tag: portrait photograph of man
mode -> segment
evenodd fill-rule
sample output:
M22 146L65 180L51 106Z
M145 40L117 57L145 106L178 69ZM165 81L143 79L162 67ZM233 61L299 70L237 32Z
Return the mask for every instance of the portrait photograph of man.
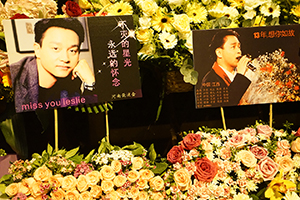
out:
M288 26L275 26L269 27L229 29L221 29L201 31L193 31L194 61L195 70L199 72L199 79L196 86L195 95L197 104L196 108L245 105L264 103L281 102L279 97L283 90L275 85L274 77L269 76L265 71L266 66L270 66L273 71L278 68L274 55L283 50L286 57L297 66L299 60L296 52L299 47L297 43L298 26L286 27ZM282 56L282 60L286 59ZM286 82L282 79L281 82Z

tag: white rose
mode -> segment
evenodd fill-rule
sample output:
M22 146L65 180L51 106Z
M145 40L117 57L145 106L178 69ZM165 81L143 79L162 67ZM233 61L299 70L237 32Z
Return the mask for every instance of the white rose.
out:
M186 33L190 32L190 24L188 15L184 14L180 14L178 15L174 15L174 20L173 25L179 32Z
M151 24L151 18L144 16L142 17L140 17L139 20L140 28L142 29L146 29L150 28Z

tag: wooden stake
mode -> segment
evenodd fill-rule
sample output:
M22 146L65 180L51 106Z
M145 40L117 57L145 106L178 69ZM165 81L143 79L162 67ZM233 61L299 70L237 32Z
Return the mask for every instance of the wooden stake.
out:
M270 106L269 117L269 125L272 129L273 119L273 111L272 113L273 107L271 102Z
M54 116L55 130L54 128L55 134L55 151L58 151L58 112L56 107L54 110Z
M226 125L224 113L223 107L220 107L221 111L222 122L223 124L223 129L226 130Z
M109 110L105 111L106 123L106 134L107 142L110 143L109 140L109 128L108 115L108 111ZM107 101L105 104L107 108Z

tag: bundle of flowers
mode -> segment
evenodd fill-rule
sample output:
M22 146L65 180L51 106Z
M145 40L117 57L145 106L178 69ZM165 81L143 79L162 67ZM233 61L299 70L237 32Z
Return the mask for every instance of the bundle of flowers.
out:
M258 70L255 73L255 80L253 80L246 93L243 97L243 104L256 104L270 102L285 102L300 101L300 73L297 65L291 62L285 57L285 53L282 49L278 49L273 52L261 55L253 60Z
M166 183L166 193L170 199L217 199L252 200L269 198L272 200L280 200L283 198L290 200L295 200L300 199L299 195L300 179L300 131L293 131L275 130L261 123L255 125L238 131L233 129L228 130L201 128L197 133L185 133L185 136L179 145L173 147L169 152L167 156L168 161L172 163L167 171L164 175L164 179Z
M2 177L0 181L0 192L5 193L6 198L13 199L80 199L84 200L93 199L149 199L150 196L156 196L159 191L164 189L164 180L159 176L155 175L155 173L161 174L167 166L163 163L154 165L156 154L152 145L148 153L151 159L146 158L147 151L139 144L135 143L121 148L116 146L112 146L103 140L96 154L93 149L84 159L79 153L77 148L69 151L63 150L53 151L53 148L49 145L42 155L34 154L32 160L17 160L9 167L9 174Z

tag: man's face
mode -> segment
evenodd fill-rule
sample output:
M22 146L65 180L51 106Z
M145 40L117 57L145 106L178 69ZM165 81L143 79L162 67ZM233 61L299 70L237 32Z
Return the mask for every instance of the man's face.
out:
M223 47L217 49L219 50L222 61L222 62L225 66L224 67L236 68L240 57L242 52L241 51L241 45L237 37L235 36L230 35L225 37L225 42L223 45Z
M55 77L67 77L77 64L79 59L79 38L77 34L73 31L69 29L66 29L58 27L51 27L45 31L42 41L42 45L35 43L36 48L35 51L36 56L40 62L41 66L45 72L50 74Z

